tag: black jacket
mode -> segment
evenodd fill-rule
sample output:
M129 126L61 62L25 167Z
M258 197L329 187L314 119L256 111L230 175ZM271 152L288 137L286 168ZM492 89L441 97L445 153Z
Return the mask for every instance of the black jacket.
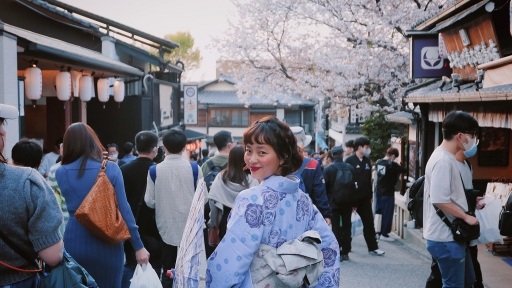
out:
M402 167L397 163L391 160L380 159L376 162L375 166L377 174L376 173L377 180L376 191L378 195L387 196L394 196L395 191L395 187L398 179L399 174L404 173L408 171L407 169Z
M136 223L139 227L139 235L152 236L158 238L160 237L154 217L154 209L149 208L143 199L145 194L149 167L156 164L151 159L144 157L138 157L138 158L125 164L120 168L123 176L125 189L128 202L131 208L133 214L136 219Z
M346 163L352 165L354 168L354 180L357 184L356 190L359 195L358 199L369 199L373 198L372 185L372 165L370 159L365 156L360 160L355 153L344 160Z

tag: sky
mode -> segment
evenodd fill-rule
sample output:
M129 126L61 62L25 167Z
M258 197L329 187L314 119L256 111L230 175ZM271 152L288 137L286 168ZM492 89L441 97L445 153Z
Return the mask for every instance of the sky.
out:
M221 36L228 26L228 19L235 16L235 9L230 0L107 0L60 0L60 1L121 23L128 26L159 37L180 31L189 31L195 39L195 46L200 49L203 60L199 69L189 76L189 81L203 81L215 79L216 60L220 57L218 52L210 46L213 37Z

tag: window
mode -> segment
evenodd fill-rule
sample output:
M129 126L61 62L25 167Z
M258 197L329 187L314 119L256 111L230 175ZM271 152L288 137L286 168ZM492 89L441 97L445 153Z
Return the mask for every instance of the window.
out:
M210 117L209 126L223 126L228 127L232 126L239 127L237 126L245 127L249 125L249 111L241 109L211 109L210 112Z
M285 110L285 122L290 126L300 126L301 124L301 111L297 110Z

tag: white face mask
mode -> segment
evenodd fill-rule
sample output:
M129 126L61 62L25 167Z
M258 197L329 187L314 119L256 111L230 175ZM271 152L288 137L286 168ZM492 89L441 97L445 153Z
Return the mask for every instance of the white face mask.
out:
M463 143L463 144L465 151L470 151L468 150L474 149L472 148L476 145L476 141L477 141L476 137L474 138L468 137L470 136L465 135L468 141L468 143Z
M108 157L115 160L118 159L118 154L111 154L113 155L109 155Z
M369 148L367 149L363 149L363 152L364 156L369 157L371 153L371 149Z

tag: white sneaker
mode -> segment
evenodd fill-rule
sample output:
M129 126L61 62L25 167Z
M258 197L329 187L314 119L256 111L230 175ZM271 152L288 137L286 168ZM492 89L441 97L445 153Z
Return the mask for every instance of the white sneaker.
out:
M392 242L396 240L395 239L390 237L391 236L386 237L386 236L381 235L380 240L388 242Z
M386 253L384 251L377 249L376 250L370 251L368 252L372 255L377 256L382 256Z

